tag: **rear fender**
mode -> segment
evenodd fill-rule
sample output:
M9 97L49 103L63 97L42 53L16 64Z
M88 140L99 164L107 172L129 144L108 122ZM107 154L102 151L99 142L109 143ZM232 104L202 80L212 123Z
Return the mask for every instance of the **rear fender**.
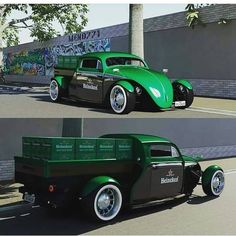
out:
M61 87L64 89L67 89L69 84L69 80L67 79L63 76L55 76L53 79L54 81L55 79L60 86Z
M194 88L192 87L191 83L186 80L176 80L172 83L174 84L179 83L177 84L181 84L191 90Z
M94 178L93 178L87 182L82 191L82 192L81 196L84 197L88 196L88 195L94 191L99 187L105 184L114 184L119 186L119 183L114 179L108 176L99 176Z

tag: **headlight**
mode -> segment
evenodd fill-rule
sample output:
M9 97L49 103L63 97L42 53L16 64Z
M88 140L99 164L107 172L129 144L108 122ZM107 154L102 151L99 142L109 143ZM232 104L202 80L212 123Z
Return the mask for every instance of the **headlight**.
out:
M137 95L141 95L142 91L142 89L140 87L136 87L135 90L137 94Z
M161 95L158 89L150 87L152 88L150 88L151 92L155 95L154 96L158 98L162 96Z

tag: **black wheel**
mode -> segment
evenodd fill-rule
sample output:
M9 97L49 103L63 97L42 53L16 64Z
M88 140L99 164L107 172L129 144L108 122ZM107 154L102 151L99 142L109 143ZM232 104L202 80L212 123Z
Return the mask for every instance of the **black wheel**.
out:
M62 97L62 93L63 91L61 87L56 80L52 80L50 84L49 92L51 100L54 102L58 102L60 101Z
M136 101L136 97L135 93L132 93L126 90L126 89L119 85L114 85L111 90L110 93L110 105L113 111L118 114L127 114L131 112L134 109Z
M225 182L224 177L224 173L220 167L213 166L209 166L203 173L202 178L202 187L205 194L211 196L219 196L222 192L224 188Z
M117 216L120 211L122 204L122 195L120 189L116 186L112 184L107 184L103 186L102 186L96 191L89 196L87 198L83 204L83 208L85 212L88 217L99 221L109 221L113 219Z
M173 85L174 91L174 101L184 101L186 102L185 106L184 106L178 108L184 109L190 107L194 99L194 94L192 89L189 89L183 85L178 83L174 83Z

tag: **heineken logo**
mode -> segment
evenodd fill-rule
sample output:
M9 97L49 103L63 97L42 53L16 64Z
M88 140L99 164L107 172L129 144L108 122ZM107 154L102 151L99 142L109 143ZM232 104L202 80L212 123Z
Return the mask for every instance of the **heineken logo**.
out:
M56 145L56 148L61 149L72 149L73 146L71 145Z
M167 174L166 177L162 177L161 180L161 184L175 183L179 182L179 176L175 177L173 176L175 176L174 172L170 169Z
M130 149L132 147L129 145L119 145L119 148L122 149Z
M168 172L168 175L165 176L170 177L174 176L174 172L170 169Z
M93 149L95 146L93 145L81 145L78 147L83 148Z
M113 149L113 145L100 145L100 148L103 149Z
M98 90L98 86L96 85L87 84L83 84L83 88L86 89L94 90Z

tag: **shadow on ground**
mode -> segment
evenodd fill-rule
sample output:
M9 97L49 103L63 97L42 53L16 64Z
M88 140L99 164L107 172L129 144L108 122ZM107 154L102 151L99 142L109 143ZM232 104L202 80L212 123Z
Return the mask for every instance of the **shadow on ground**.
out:
M111 114L115 114L112 110L111 108L106 108L106 106L104 105L92 103L81 101L77 101L66 99L64 99L57 104L60 104L65 105L73 107L83 108L87 108L89 110L87 111L102 113ZM137 104L134 110L134 111L139 112L151 112L155 113L159 112L161 113L166 111L163 110L161 110L157 108L151 107L144 107ZM37 100L38 101L52 103L52 102L49 96L45 96L45 94L40 95L42 96L30 96L33 98ZM174 109L172 108L168 110L167 111L173 111Z
M43 235L46 234L69 235L73 235L84 234L97 229L111 225L116 224L133 219L145 216L151 214L162 213L160 212L170 210L179 205L187 203L191 204L198 201L197 205L203 203L211 199L194 195L189 200L186 196L173 199L160 204L151 204L151 205L130 210L123 211L116 220L108 223L97 223L85 218L83 214L78 210L69 211L65 213L58 213L51 214L46 210L40 207L34 207L30 209L18 210L12 211L10 215L9 212L5 216L5 218L3 214L0 215L0 234L11 235L11 234L18 235L32 235L39 234Z

